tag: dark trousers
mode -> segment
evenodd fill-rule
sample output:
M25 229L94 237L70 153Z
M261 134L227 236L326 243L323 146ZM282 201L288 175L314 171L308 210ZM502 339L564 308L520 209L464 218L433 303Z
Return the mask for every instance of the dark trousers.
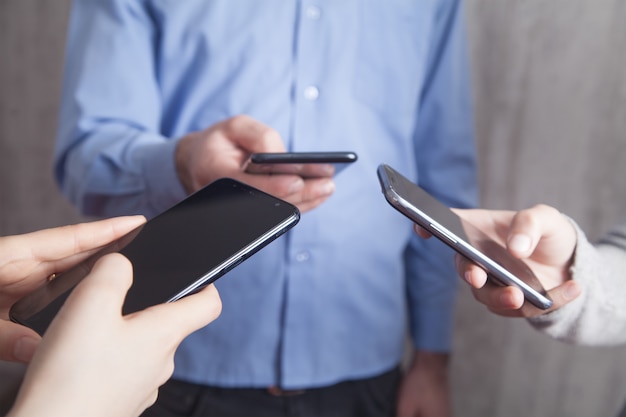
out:
M176 417L180 416L201 417L319 417L368 417L394 416L396 399L401 376L399 367L371 378L342 382L331 386L304 390L284 391L277 388L255 389L236 388L232 389L198 385L172 379L160 388L157 402L144 413L141 417Z

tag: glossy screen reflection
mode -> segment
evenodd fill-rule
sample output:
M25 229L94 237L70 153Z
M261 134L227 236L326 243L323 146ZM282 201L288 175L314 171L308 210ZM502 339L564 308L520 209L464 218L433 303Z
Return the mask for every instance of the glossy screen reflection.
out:
M395 208L416 223L459 253L480 266L486 271L493 282L505 285L514 285L522 290L526 299L538 308L546 309L551 306L552 302L539 281L527 265L507 252L505 248L485 235L481 230L460 218L448 207L433 197L427 192L387 165L381 164L378 169L378 175L386 200Z
M296 207L250 186L231 179L224 178L209 185L98 252L75 267L58 275L55 279L16 303L11 310L11 319L43 333L71 291L91 270L97 259L108 253L119 252L127 257L133 265L133 283L126 297L123 309L124 315L161 303L175 301L210 284L296 224L300 215Z

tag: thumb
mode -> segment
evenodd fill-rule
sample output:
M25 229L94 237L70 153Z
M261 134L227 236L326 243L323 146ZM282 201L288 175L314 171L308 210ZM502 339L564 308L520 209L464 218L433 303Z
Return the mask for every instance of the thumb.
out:
M165 303L150 307L143 312L150 312L149 316L142 312L136 313L149 320L156 320L161 328L168 331L172 331L180 340L195 331L207 325L214 320L220 315L222 307L220 296L215 286L211 284L198 292L171 303Z
M36 332L31 329L21 325L3 320L0 320L0 360L15 362L29 363L41 340L41 338Z
M558 241L558 245L566 244L575 241L572 228L559 211L552 207L543 204L539 204L530 208L522 210L516 213L512 220L509 236L507 240L507 246L510 252L521 258L525 258L530 257L537 247L540 241L554 236Z
M542 236L541 222L536 217L536 210L533 208L520 211L513 217L509 235L507 239L507 248L512 254L519 258L527 258L531 256Z
M73 290L59 314L75 314L74 311L79 311L82 315L88 311L115 311L121 314L123 304L126 294L132 283L132 266L129 260L119 253L112 253L104 256L97 261L88 275Z
M227 136L234 142L247 151L252 153L257 152L284 152L285 148L280 134L272 128L255 119L246 115L239 115L224 121L224 130Z

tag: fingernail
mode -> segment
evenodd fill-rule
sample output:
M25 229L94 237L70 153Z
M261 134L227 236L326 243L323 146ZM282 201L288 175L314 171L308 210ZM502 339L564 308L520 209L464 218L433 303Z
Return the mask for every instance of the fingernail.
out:
M326 180L320 187L320 191L321 189L322 193L328 195L333 193L335 189L335 184L333 180Z
M126 227L130 228L132 227L136 227L142 224L146 221L144 216L136 215L134 216L127 216L119 219L118 221L122 222L122 224Z
M21 337L15 342L13 352L14 357L19 361L27 363L31 360L39 344L39 339L31 337Z
M304 182L301 178L297 178L290 184L289 189L289 193L294 193L300 191L304 186Z
M479 289L483 287L485 283L480 280L480 276L476 277L476 272L473 273L469 270L464 273L464 278L467 283L472 287L476 289Z
M508 242L508 247L513 250L519 253L526 253L530 250L531 242L530 238L528 236L520 234L516 234L511 237Z

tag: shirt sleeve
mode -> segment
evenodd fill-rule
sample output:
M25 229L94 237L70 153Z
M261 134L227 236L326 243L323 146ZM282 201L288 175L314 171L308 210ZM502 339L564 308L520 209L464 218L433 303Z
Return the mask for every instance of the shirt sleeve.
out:
M626 222L614 228L594 245L590 243L582 230L572 221L576 229L578 238L571 273L572 279L578 281L582 288L582 292L575 300L560 308L544 315L527 320L533 327L556 339L575 344L603 346L626 344L626 277L624 272L626 268Z
M72 4L68 37L60 116L55 153L55 177L65 195L83 214L101 216L139 213L151 216L165 209L184 197L185 193L175 172L174 155L176 142L159 134L161 105L155 65L155 40L157 36L153 19L143 2L127 0L94 1L76 0Z
M420 103L415 138L415 150L418 163L418 181L420 186L451 207L471 207L477 204L477 188L472 103L466 41L464 9L459 1L445 1L438 12L433 41L429 55L428 72ZM437 239L424 239L414 236L405 253L410 314L410 327L415 349L434 351L447 351L451 344L458 277L454 269L453 251Z

